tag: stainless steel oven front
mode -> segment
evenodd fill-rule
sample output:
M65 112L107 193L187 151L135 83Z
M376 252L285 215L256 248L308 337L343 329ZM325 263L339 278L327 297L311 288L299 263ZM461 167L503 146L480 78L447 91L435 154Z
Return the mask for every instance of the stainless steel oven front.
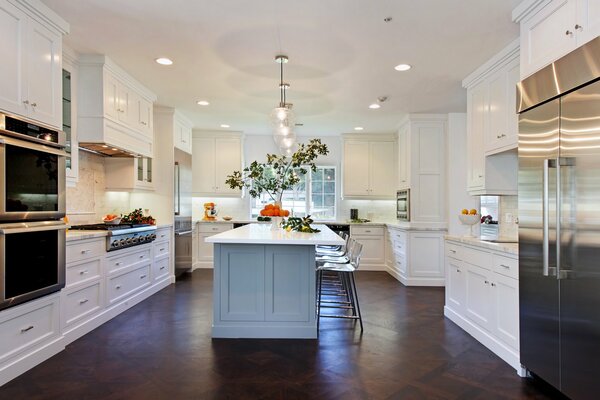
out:
M65 216L65 164L67 154L64 150L64 133L26 120L0 113L0 187L0 221L17 221L56 220Z
M397 219L403 221L410 221L410 189L401 190L397 191Z
M0 310L61 290L65 285L65 242L67 225L60 221L45 221L43 222L32 222L0 224Z

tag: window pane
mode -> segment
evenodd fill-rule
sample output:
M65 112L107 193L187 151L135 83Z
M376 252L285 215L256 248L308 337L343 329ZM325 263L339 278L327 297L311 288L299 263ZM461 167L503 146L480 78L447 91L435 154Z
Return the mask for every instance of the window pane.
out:
M335 195L325 195L324 198L324 205L327 206L335 206Z
M323 182L312 182L312 192L315 193L322 193L323 189Z
M333 168L325 168L323 169L324 173L324 180L329 181L335 181L335 169Z
M324 193L335 194L335 182L331 182L328 181L324 182Z
M312 205L311 205L313 208L323 206L323 196L320 194L314 194L313 192L312 199Z
M312 180L313 182L318 181L322 181L323 179L323 170L322 168L318 168L316 172L312 172Z

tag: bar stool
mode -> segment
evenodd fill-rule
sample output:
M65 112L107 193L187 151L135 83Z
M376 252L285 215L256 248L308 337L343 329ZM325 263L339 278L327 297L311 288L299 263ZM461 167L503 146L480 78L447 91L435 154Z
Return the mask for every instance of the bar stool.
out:
M337 262L333 261L317 262L318 297L317 304L317 329L319 329L320 321L320 317L327 318L358 319L363 332L363 326L355 280L354 273L359 267L362 250L363 245L353 240L349 246L348 257L348 262ZM325 273L331 273L338 278L338 283L334 284L337 288L337 292L331 293L325 290L324 281ZM351 315L325 315L321 314L321 308L331 308L342 309L345 311L351 311ZM335 295L344 297L346 301L326 300L321 299L325 295ZM325 283L331 285L331 281Z
M318 254L321 253L323 254L335 252L339 252L344 250L344 246L348 244L349 234L346 232L338 232L338 235L343 238L346 242L346 244L344 245L317 245L316 247L316 251Z

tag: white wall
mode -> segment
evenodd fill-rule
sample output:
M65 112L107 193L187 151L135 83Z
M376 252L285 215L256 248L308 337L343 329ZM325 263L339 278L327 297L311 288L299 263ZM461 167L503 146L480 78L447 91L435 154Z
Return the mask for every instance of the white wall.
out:
M465 113L452 113L448 115L447 167L448 221L448 233L452 235L463 235L469 232L469 227L461 224L457 218L463 208L479 208L479 201L477 197L471 196L467 193L467 121Z
M376 220L386 221L395 219L395 202L388 200L341 200L341 177L342 139L338 136L327 136L323 137L313 136L298 136L298 142L306 143L313 138L320 138L322 142L328 146L329 152L328 156L320 156L315 163L325 166L335 166L337 174L336 184L337 198L337 220L349 220L350 208L358 208L360 217L365 219L368 212L374 212ZM193 198L193 216L194 220L203 218L203 203L214 201L217 205L220 216L229 215L236 219L248 219L250 214L250 199L248 195L242 199L220 198ZM248 165L253 161L265 162L267 153L279 153L271 135L247 135L244 139L244 165ZM396 185L395 181L391 184Z

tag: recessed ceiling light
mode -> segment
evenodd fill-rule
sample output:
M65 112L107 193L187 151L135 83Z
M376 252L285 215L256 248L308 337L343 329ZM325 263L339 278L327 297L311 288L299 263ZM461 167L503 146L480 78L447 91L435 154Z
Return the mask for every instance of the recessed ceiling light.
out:
M221 124L220 127L223 128L230 128L230 125L226 124Z
M373 103L369 105L369 108L372 109L379 109L381 106L380 105L376 103Z
M103 148L108 148L108 146L106 145L102 145Z
M201 101L197 101L197 104L201 106L208 106L210 103L208 101L204 100L199 100Z
M358 126L353 129L357 131L362 131L364 128L360 126Z
M162 57L161 58L157 58L155 61L159 64L164 65L172 65L173 63L173 61L171 59Z
M118 149L116 148L112 148L113 151L118 151Z
M407 71L411 69L412 67L411 65L407 64L400 64L396 66L395 67L394 69L398 71Z

